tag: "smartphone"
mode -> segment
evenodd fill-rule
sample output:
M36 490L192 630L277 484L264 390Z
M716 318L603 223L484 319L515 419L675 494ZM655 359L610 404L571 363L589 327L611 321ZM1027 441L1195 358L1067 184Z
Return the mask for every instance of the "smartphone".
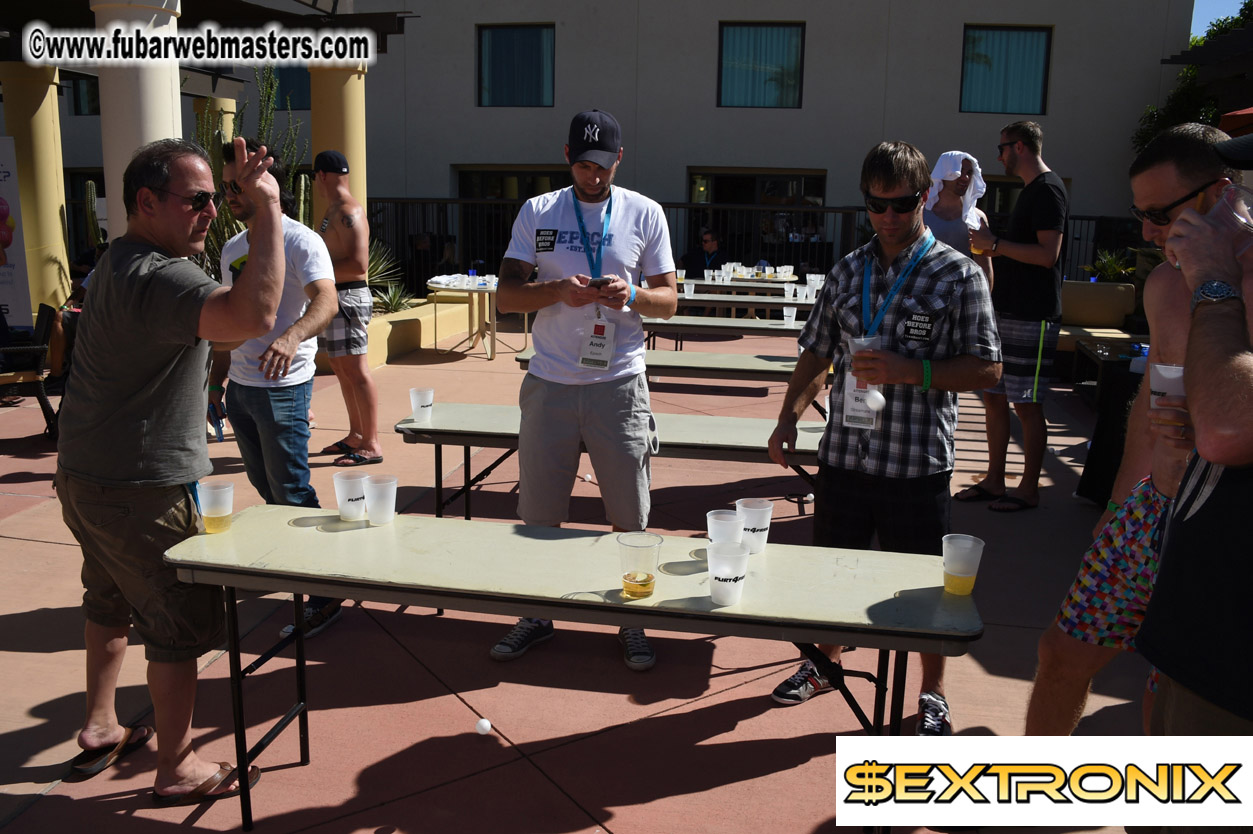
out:
M606 287L611 283L612 279L608 278L600 278L598 279L591 279L588 284L589 287L598 289Z

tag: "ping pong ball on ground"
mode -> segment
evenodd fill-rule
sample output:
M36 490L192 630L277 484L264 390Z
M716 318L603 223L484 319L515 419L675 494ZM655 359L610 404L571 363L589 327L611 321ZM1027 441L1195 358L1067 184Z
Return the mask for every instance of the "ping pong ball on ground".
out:
M479 734L484 735L490 732L492 728L491 722L485 718L481 718L476 722L475 729Z
M877 390L872 390L867 393L865 399L867 407L874 411L880 411L886 406L886 400L883 394Z

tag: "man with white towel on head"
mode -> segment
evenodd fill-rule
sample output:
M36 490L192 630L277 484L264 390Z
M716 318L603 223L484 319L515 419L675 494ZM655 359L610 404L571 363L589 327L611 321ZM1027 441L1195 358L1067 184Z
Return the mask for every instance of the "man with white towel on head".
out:
M986 193L986 185L977 159L971 154L961 151L948 151L940 156L931 173L931 187L924 211L924 222L937 239L971 258L983 270L991 290L993 279L992 259L984 253L973 253L969 241L969 229L988 228L988 220L983 211L976 207L976 201Z

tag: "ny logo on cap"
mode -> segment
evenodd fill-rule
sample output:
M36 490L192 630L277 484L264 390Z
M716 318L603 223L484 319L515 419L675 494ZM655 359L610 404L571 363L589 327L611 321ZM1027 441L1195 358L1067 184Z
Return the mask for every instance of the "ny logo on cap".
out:
M584 135L584 139L585 141L594 143L599 141L599 125L589 124L585 126Z

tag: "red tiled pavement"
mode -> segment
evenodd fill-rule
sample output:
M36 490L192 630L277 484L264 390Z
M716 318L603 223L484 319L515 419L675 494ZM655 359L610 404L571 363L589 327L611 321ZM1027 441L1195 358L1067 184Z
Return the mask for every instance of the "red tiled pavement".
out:
M836 736L860 731L839 696L826 695L798 708L775 707L768 692L795 667L794 650L772 642L667 633L653 634L659 665L645 675L625 669L611 628L558 623L558 637L513 664L494 664L486 650L509 626L503 618L368 603L351 606L340 623L309 644L313 764L300 768L294 732L285 733L260 759L264 775L253 797L258 832L528 832L532 834L783 831L820 834L835 833ZM155 753L150 747L86 783L60 783L81 716L82 661L77 553L50 488L56 449L36 436L43 423L30 399L21 408L0 410L0 556L7 576L0 595L0 825L13 834L83 831L158 834L186 827L226 831L239 827L237 801L191 809L154 809L149 797ZM1048 624L1088 541L1097 510L1072 497L1092 416L1063 388L1047 409L1052 434L1041 510L1011 515L989 514L982 505L954 505L954 527L989 541L975 596L987 628L968 656L949 661L948 684L957 733L1020 734L1039 631ZM435 386L437 402L514 403L522 376L511 354L440 354L424 349L376 370L385 461L370 471L399 474L403 512L432 513L432 447L404 444L390 427L408 411L408 387ZM772 541L807 542L809 517L785 496L809 491L794 474L767 464L661 460L653 463L653 529L673 535L702 536L705 511L751 493L775 499ZM663 379L651 384L655 410L774 417L784 385ZM1080 734L1136 733L1145 663L1125 655L1097 679ZM205 656L196 717L197 746L216 759L233 759L226 662L217 653ZM278 659L250 679L247 722L254 742L292 698L288 659ZM954 490L973 479L985 460L979 400L963 395ZM515 521L517 469L511 457L473 494L475 517ZM289 614L289 603L274 595L245 602L245 652L265 649ZM315 380L313 451L343 436L347 418L333 377ZM141 721L148 710L140 645L131 643L119 696L124 719ZM230 441L209 444L216 475L235 481L237 507L257 502ZM686 350L783 354L795 347L780 338L687 341ZM604 529L598 485L579 482L572 503L572 525ZM333 501L331 456L313 458L313 483L327 502ZM461 450L446 450L446 486L461 485ZM849 667L867 668L874 656L864 649L847 656ZM493 721L493 732L481 737L473 729L480 715ZM475 450L476 468L497 457L495 450ZM852 687L868 700L869 685L855 680Z

